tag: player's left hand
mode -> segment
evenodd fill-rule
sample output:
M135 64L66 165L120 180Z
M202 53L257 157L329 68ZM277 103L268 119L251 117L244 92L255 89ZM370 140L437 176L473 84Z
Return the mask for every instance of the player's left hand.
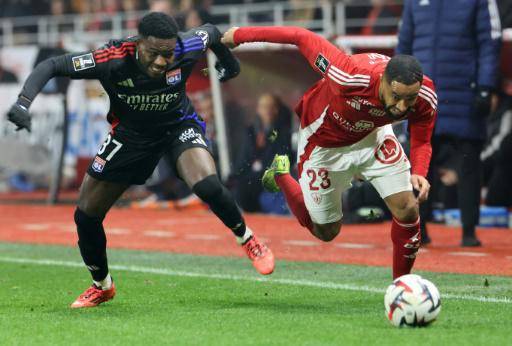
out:
M236 31L239 27L232 27L224 33L221 39L221 43L228 47L229 48L235 48L237 45L234 40L234 35Z
M27 109L16 102L10 109L7 114L7 117L10 122L14 123L17 127L16 132L23 129L27 129L28 132L31 132L31 117Z
M413 187L413 189L417 191L418 193L417 197L419 202L423 202L427 200L430 188L430 184L429 183L425 177L419 175L413 174L411 177L411 183Z
M239 75L240 71L240 63L238 59L234 58L229 61L229 62L225 61L221 62L220 60L216 62L215 67L218 73L218 78L220 82L224 82L233 78L234 78Z

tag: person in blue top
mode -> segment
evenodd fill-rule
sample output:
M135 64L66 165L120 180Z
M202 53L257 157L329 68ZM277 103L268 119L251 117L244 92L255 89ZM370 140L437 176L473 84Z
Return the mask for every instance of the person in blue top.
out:
M402 21L399 31L399 39L396 54L412 54L421 62L425 73L431 77L436 86L438 98L438 116L433 141L433 158L429 175L434 178L441 163L436 161L436 155L444 146L453 146L457 155L449 160L449 165L456 166L458 203L461 213L463 229L462 246L481 246L480 242L476 236L475 228L479 220L479 214L481 163L479 157L485 133L485 118L490 112L492 92L496 86L498 70L499 50L501 43L501 29L499 15L495 0L405 0ZM422 239L424 244L431 242L425 227L425 222L430 212L431 203L425 203L422 209Z

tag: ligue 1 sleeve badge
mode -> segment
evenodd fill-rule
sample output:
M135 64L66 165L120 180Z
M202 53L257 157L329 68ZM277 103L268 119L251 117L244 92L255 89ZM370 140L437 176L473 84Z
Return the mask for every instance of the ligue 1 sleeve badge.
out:
M166 74L166 81L168 85L176 85L180 83L182 79L181 74L181 69L177 69L175 70L167 71Z

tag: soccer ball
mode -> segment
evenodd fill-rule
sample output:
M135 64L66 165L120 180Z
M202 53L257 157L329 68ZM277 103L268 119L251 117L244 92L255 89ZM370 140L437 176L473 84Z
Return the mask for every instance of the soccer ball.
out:
M388 287L385 294L384 301L386 316L393 325L398 327L405 326L417 327L418 326L425 326L434 321L440 313L441 307L440 293L434 284L418 275L408 274L395 279L392 284Z

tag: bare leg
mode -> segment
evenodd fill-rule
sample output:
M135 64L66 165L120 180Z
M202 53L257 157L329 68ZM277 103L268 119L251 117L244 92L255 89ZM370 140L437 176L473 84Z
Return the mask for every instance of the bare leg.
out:
M78 208L91 217L101 217L103 218L117 200L130 185L103 181L98 180L86 174L80 188L80 192L78 204Z

